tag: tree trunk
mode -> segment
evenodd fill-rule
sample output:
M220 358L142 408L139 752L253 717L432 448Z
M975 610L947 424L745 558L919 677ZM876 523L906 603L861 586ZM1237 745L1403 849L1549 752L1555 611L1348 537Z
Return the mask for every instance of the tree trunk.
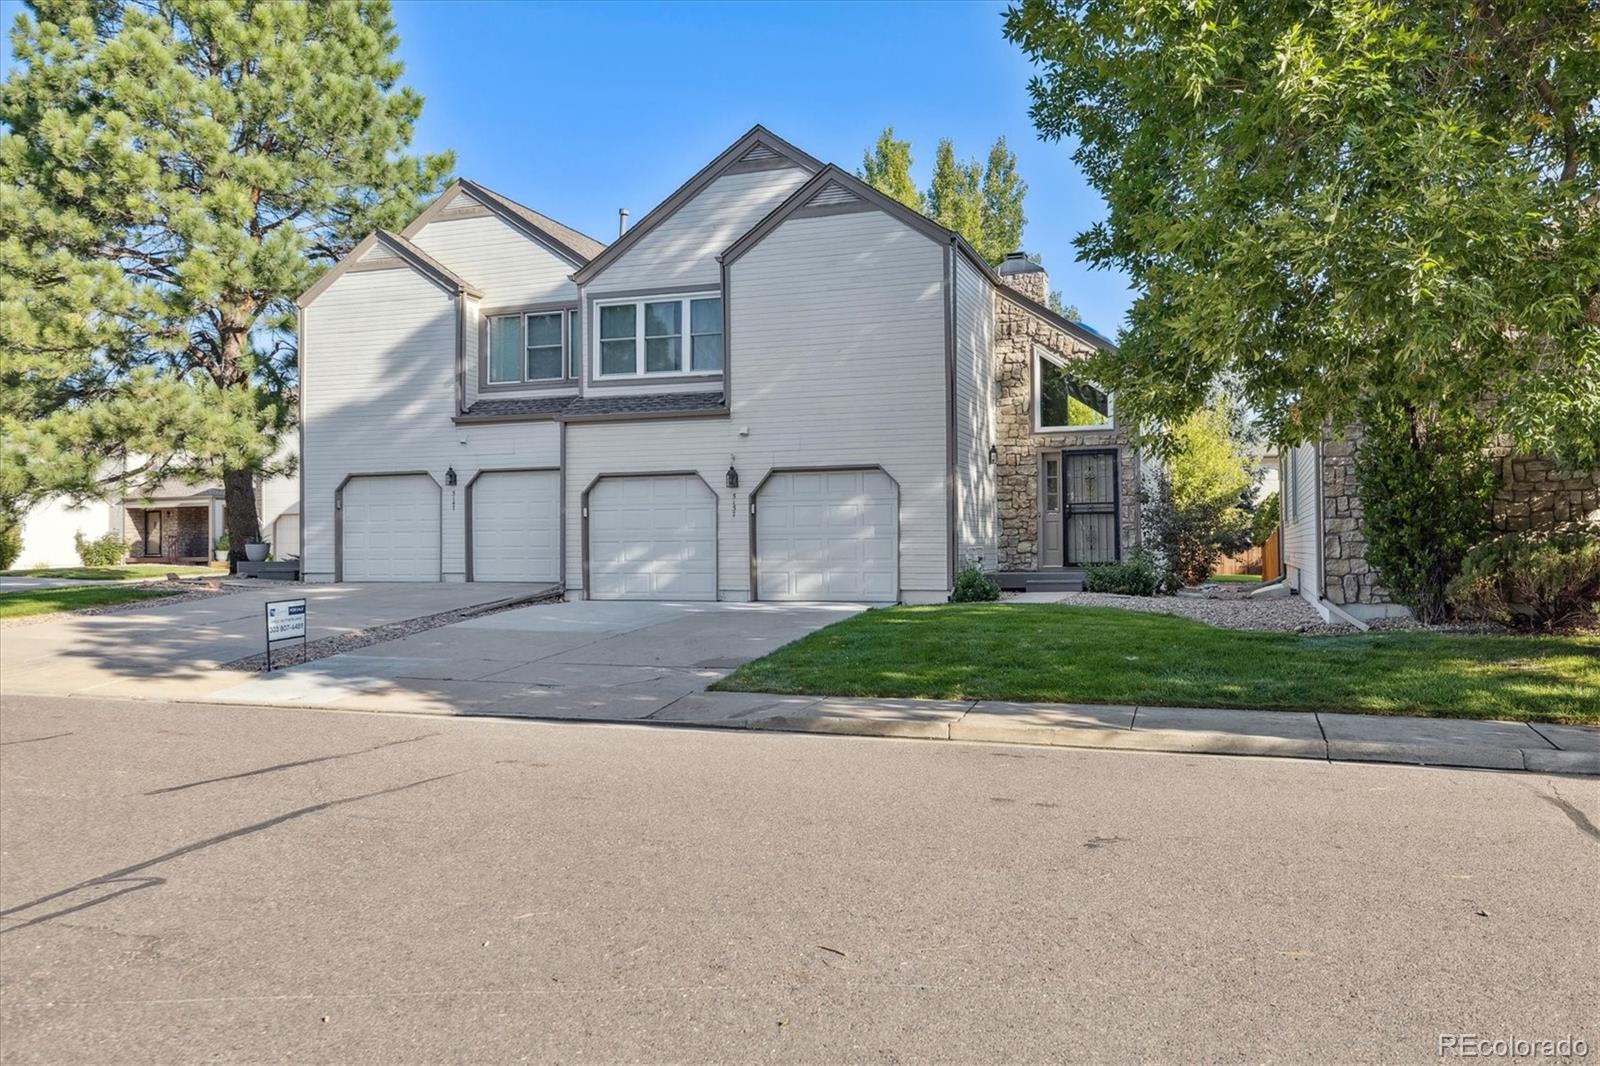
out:
M228 562L230 574L237 572L237 563L245 558L245 543L260 541L261 537L255 492L255 479L252 470L229 470L223 473L225 519L230 545Z

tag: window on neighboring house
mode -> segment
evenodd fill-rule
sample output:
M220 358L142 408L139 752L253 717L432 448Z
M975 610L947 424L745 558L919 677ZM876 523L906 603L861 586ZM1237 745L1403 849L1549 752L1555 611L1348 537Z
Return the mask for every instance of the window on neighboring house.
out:
M486 365L486 380L491 385L558 382L576 375L568 370L574 343L572 335L576 311L555 310L521 314L493 316L488 319Z
M701 295L600 304L597 309L598 377L658 376L717 373L724 368L721 297Z
M1038 346L1034 351L1035 411L1036 431L1069 431L1109 427L1113 422L1113 402L1111 396L1073 372L1065 358Z

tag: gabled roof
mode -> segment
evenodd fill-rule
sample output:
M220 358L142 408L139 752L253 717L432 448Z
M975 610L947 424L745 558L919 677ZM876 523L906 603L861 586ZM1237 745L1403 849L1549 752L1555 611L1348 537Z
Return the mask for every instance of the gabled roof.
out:
M449 208L464 194L472 201L579 268L606 248L603 243L484 186L467 179L457 179L426 209L401 232L409 239Z
M580 285L585 284L617 259L646 235L674 214L715 179L737 167L743 169L763 169L781 166L794 166L810 172L817 172L825 167L821 162L758 124L736 141L642 218L607 248L574 273L573 278Z
M324 274L319 280L296 299L296 304L302 308L307 307L340 277L358 267L369 252L380 245L408 266L452 294L482 295L477 289L402 236L380 229L367 236L348 254Z
M938 243L952 245L980 271L1002 295L1053 326L1099 349L1114 349L1114 345L1100 334L1079 323L1073 322L1009 286L981 254L962 236L888 196L833 163L819 170L755 226L726 249L718 258L726 268L744 255L787 219L803 208L813 211L828 211L855 206L875 208L889 214Z

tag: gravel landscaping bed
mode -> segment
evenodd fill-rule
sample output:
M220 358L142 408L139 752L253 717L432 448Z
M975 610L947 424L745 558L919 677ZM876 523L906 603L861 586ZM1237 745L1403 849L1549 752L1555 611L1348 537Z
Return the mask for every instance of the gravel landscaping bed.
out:
M350 632L309 642L305 645L287 644L271 652L274 670L326 658L466 620L542 603L559 602L563 597L563 591L557 588L542 594L488 605L478 605ZM223 669L259 672L266 670L266 656L264 652L225 663Z
M119 587L158 589L164 592L177 585L180 590L158 598L154 597L123 603L80 608L72 610L0 619L0 628L8 628L60 621L65 619L97 615L127 613L170 604L200 600L233 593L239 591L236 587L218 586L209 581L204 582L154 580L143 582L116 582Z
M1178 615L1221 628L1237 630L1339 634L1354 632L1351 626L1326 624L1304 599L1294 596L1273 599L1249 598L1248 593L1254 586L1220 585L1188 590L1171 597L1141 597L1102 593L1072 592L1061 594L1058 602L1069 605L1113 607L1132 611Z

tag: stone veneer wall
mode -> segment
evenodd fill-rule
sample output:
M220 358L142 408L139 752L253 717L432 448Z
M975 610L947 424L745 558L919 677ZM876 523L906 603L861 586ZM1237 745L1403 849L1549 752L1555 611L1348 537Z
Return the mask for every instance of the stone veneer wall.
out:
M1351 426L1342 434L1327 434L1322 445L1325 586L1324 596L1337 605L1388 604L1394 602L1366 560L1368 541L1361 529L1362 507L1354 467L1363 433L1359 426ZM1548 459L1516 456L1505 445L1494 449L1500 487L1494 498L1493 527L1500 532L1525 532L1579 522L1600 523L1600 470L1584 472L1563 471Z
M1125 430L1116 428L1102 432L1078 432L1062 434L1034 434L1032 404L1032 352L1035 343L1068 358L1085 358L1094 350L1088 344L998 293L995 298L995 362L997 378L997 496L999 512L999 564L1001 571L1033 571L1039 567L1039 455L1045 451L1118 447L1119 451L1120 533L1124 556L1139 544L1139 492L1138 459ZM1031 272L1013 277L1037 280L1036 285L1047 288L1047 274ZM1031 295L1026 287L1018 285L1019 290Z

